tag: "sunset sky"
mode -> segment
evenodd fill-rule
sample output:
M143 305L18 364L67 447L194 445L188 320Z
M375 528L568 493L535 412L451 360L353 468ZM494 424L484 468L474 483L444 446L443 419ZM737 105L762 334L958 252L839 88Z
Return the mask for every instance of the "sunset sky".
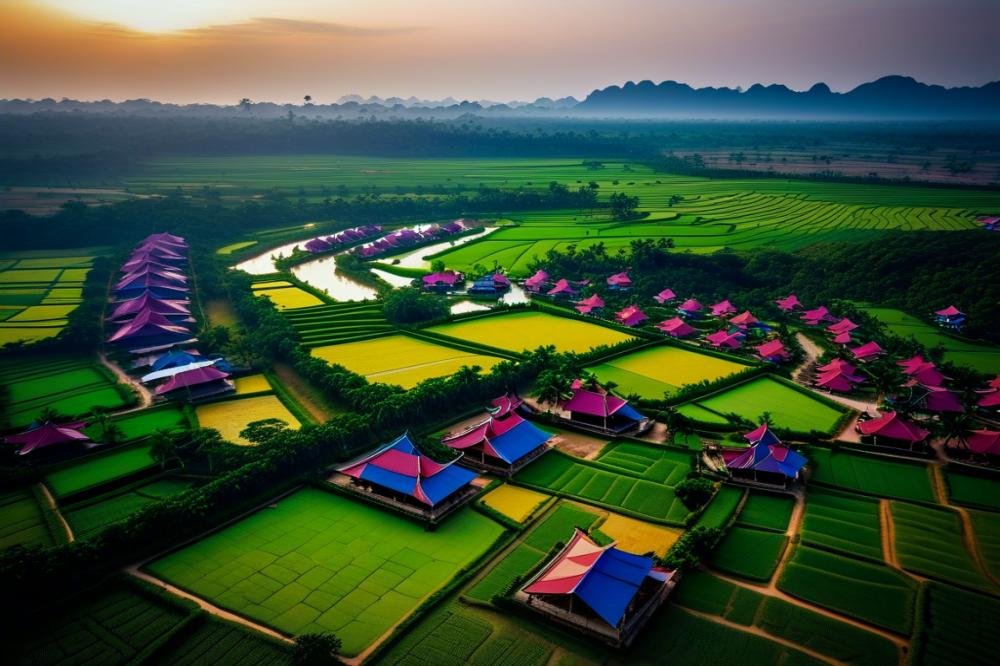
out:
M0 98L157 99L162 101L232 103L242 97L280 102L299 101L306 93L322 104L346 94L439 98L508 100L573 95L581 98L593 89L630 80L678 80L698 86L781 82L800 89L822 80L839 91L886 74L907 74L927 82L948 85L978 85L1000 77L1000 51L996 47L1000 0L612 0L99 0L0 0Z

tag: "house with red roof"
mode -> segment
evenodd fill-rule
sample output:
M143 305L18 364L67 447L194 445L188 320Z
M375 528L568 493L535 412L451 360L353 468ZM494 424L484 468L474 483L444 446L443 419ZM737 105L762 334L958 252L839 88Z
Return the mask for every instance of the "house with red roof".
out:
M618 647L626 647L631 644L643 626L665 600L676 583L676 572L657 566L652 558L623 551L613 542L602 547L577 527L564 547L557 553L520 589L515 598L555 622L569 626Z
M662 332L674 338L681 338L691 336L698 331L692 327L679 317L675 317L656 324L656 328Z
M652 426L652 421L637 411L625 400L612 394L602 387L597 385L586 386L579 380L575 380L571 386L572 394L570 399L563 401L559 406L562 413L560 417L570 422L578 427L610 435L637 434L644 432Z
M419 450L406 432L396 439L377 448L373 451L336 467L337 473L329 480L384 505L436 522L474 496L478 491L470 484L479 476L474 472L458 465L461 455L445 463L438 463ZM344 483L345 476L349 483Z
M888 411L878 417L865 421L859 421L856 426L856 431L862 435L862 441L878 446L884 446L896 448L905 448L912 451L923 444L928 437L929 432L896 412Z
M775 301L781 311L786 312L790 312L803 307L799 300L795 294L790 294L786 297L780 298Z
M638 306L633 304L616 313L616 320L619 324L630 327L639 326L649 318Z
M675 299L676 299L676 295L670 288L665 288L660 292L653 297L656 302L660 304L664 304Z
M467 427L456 433L450 433L441 438L441 443L463 454L460 464L484 471L510 476L549 450L547 444L552 436L521 416L515 409L511 409L512 401L506 396L499 399L501 406L486 414L482 420Z
M605 306L605 302L596 294L592 294L594 295L576 302L574 308L582 314L599 314Z

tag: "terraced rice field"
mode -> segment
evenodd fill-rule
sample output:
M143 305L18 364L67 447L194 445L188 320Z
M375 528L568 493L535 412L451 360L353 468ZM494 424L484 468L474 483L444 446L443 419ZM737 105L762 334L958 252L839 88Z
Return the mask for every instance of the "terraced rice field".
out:
M343 655L352 656L363 650L397 622L410 614L424 599L449 582L459 570L477 560L504 532L496 522L470 509L457 513L433 532L426 531L423 526L389 512L333 494L307 488L277 502L276 507L265 509L189 546L148 564L149 572L224 607L292 635L315 632L333 631L343 642Z
M218 430L224 440L243 445L253 445L239 434L251 423L267 419L279 419L285 422L290 429L297 430L302 425L276 395L261 395L244 398L232 399L197 405L195 411L200 428L212 428Z
M121 430L126 442L149 436L159 429L168 431L178 428L188 427L187 418L181 406L176 404L169 404L135 411L111 417L111 422ZM100 425L90 425L82 431L100 442L101 430Z
M0 550L16 545L31 546L35 545L44 546L54 545L57 541L55 537L63 535L53 535L45 519L42 508L32 492L27 489L5 492L0 497Z
M440 345L403 335L392 335L374 339L312 348L312 354L332 364L339 364L356 373L366 376L370 381L398 385L404 388L412 388L426 379L451 375L464 366L479 366L486 372L503 359L497 357L474 353Z
M54 494L60 498L151 468L156 464L150 453L150 445L146 444L96 454L50 473L45 477L45 481Z
M189 482L177 479L163 478L132 489L126 492L101 497L63 510L64 517L70 525L76 539L81 539L93 535L109 525L124 520L144 506L184 491L191 487Z
M783 533L761 530L735 525L728 531L711 558L711 566L715 569L738 577L756 581L766 582L772 577L787 543L787 539Z
M977 343L949 335L939 328L897 309L887 308L864 307L863 310L881 320L892 333L903 338L913 338L930 350L940 345L945 350L944 358L953 363L966 366L985 374L1000 374L1000 347Z
M864 496L819 489L815 487L809 490L801 532L802 543L855 556L859 556L879 561L883 559L878 501Z
M512 352L519 352L551 345L561 352L585 352L597 347L614 345L634 338L630 335L604 326L536 311L526 311L487 316L445 324L427 329L431 332L449 336L465 342L472 342Z
M1000 511L1000 475L976 475L963 473L957 470L946 469L944 473L950 501L958 504L983 508Z
M315 295L296 286L291 285L272 288L254 288L253 292L256 296L269 298L278 310L291 310L312 307L322 305L323 301Z
M751 492L738 517L737 524L741 526L781 532L786 531L794 506L794 499L785 495L774 495L761 492Z
M772 425L798 432L816 431L831 434L845 410L777 380L764 376L680 406L677 411L689 418L710 423L726 423L724 415L733 413L756 423L765 412L770 413Z
M1000 514L992 512L978 511L973 510L969 512L973 527L973 534L979 553L988 572L995 578L1000 578Z
M884 565L849 558L799 544L785 566L778 582L778 587L784 592L815 604L902 634L910 634L914 616L917 582L907 576Z
M223 255L229 255L236 251L251 247L257 244L257 240L253 240L249 241L243 241L230 244L222 247L216 250L216 254Z
M286 317L299 335L303 345L307 347L315 347L363 340L384 335L395 329L385 318L380 304L372 302L344 302L285 312Z
M115 409L123 406L125 401L112 381L97 368L93 360L84 356L69 357L47 357L43 359L28 358L0 363L0 383L9 387L9 402L3 406L13 427L23 427L32 422L44 408L49 408L66 417L76 417L88 415L95 408Z
M596 460L602 464L635 476L667 485L674 486L683 481L691 470L692 457L690 453L668 448L625 441L617 441L609 444L601 451Z
M53 337L65 327L68 315L82 302L82 287L93 261L92 256L75 256L29 257L16 255L0 255L0 346L17 341L31 342Z
M516 483L549 492L578 499L611 509L626 512L645 519L680 525L689 513L687 509L674 494L672 486L644 479L632 474L617 472L613 468L577 459L557 451L552 451L516 475L514 479Z
M922 630L921 635L914 641L915 651L912 663L941 665L948 664L991 664L1000 648L1000 634L996 630L996 618L1000 616L1000 599L932 582L929 586L922 622L918 623Z
M891 498L929 502L933 503L935 499L927 466L921 463L899 462L844 452L836 452L820 447L811 447L807 454L813 466L811 482L830 486L844 490Z
M687 575L671 597L671 601L683 607L715 616L736 624L759 629L771 635L814 650L840 662L868 666L881 666L898 662L899 656L897 648L889 641L875 634L852 626L777 598L767 596L733 584L702 571L697 571Z
M617 547L628 552L640 554L652 553L659 557L663 557L672 545L679 539L683 532L681 529L673 528L652 524L612 512L608 514L604 522L599 525L599 531L616 542Z
M503 484L490 492L480 500L482 504L519 523L523 523L549 496L544 494L507 484Z
M681 387L706 381L714 381L751 367L735 359L731 360L686 349L669 346L659 346L631 353L588 368L589 372L596 374L603 381L614 381L618 386L616 391L623 395L637 394L647 399L661 399L674 393Z
M996 592L996 588L979 572L970 554L964 547L961 522L957 513L948 509L920 506L899 502L891 502L891 510L895 536L895 548L901 566L909 571L969 587Z
M290 666L293 662L289 648L284 644L254 631L243 629L234 624L206 615L193 622L159 649L146 663L157 666L195 666L208 663L218 666Z
M730 521L744 495L744 490L731 486L721 486L699 517L696 525L708 527L723 527Z
M523 541L486 571L485 575L476 582L463 594L469 598L481 602L489 602L496 596L506 593L514 580L530 571L544 560L558 543L566 543L573 533L574 527L587 531L596 521L598 516L582 507L562 501L543 520L530 529Z

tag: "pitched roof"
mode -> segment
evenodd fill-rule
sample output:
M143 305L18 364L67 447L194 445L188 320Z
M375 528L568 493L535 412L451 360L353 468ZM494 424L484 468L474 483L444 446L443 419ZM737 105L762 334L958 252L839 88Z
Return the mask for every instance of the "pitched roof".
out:
M928 411L961 413L965 410L957 394L943 387L937 386L928 386L921 383L916 379L912 379L904 385L913 391L916 397L916 402Z
M677 309L684 312L690 313L697 312L703 309L704 306L697 301L697 300L693 298L689 298L680 305Z
M929 435L928 431L905 419L894 412L887 412L877 418L858 423L857 428L863 435L874 435L914 443L924 440Z
M790 311L802 307L802 305L795 294L791 294L784 298L777 299L776 302L780 310L785 311Z
M468 428L459 433L441 438L443 444L457 450L464 450L480 445L487 454L513 464L549 440L552 436L514 412L510 412L501 418L495 414L490 414L483 421Z
M935 311L935 314L940 316L947 317L960 316L964 314L954 305L950 305L942 310Z
M676 298L676 294L669 288L665 288L660 292L653 297L657 302L661 304Z
M166 232L157 233L151 234L144 239L142 243L154 243L181 248L186 248L188 245L184 238L184 237L174 235Z
M876 356L882 353L883 349L875 342L871 341L851 350L852 353L857 359L862 360Z
M826 364L818 367L817 370L822 373L832 371L841 371L847 374L854 374L856 370L855 366L843 359L839 358L835 358Z
M524 282L524 286L530 289L539 289L549 278L549 274L543 270L538 270L535 274L528 278Z
M622 621L628 608L643 582L654 569L653 559L619 550L613 543L603 547L599 546L579 529L575 529L574 534L567 544L522 590L528 594L573 595L582 601L612 627L618 627ZM671 574L666 574L661 580L667 579Z
M850 373L845 370L830 370L819 375L815 381L816 385L822 387L839 392L848 392L853 390L855 384L863 382L864 378Z
M166 316L190 316L190 309L181 301L158 298L147 290L134 298L117 303L110 317L113 320L135 315L145 310Z
M833 343L845 345L851 343L853 338L850 332L844 332L836 334L833 338Z
M453 464L461 457L444 464L435 462L418 450L407 432L394 440L380 447L371 453L338 467L339 471L353 478L360 479L409 496L424 504L433 507L465 486L477 477L476 473Z
M628 272L620 272L607 278L607 284L611 286L616 286L620 287L625 286L631 286L632 282L627 273Z
M912 364L908 365L902 369L903 374L912 377L918 382L927 386L941 386L947 379L937 368L933 362L927 361L917 364Z
M508 393L491 400L491 409L495 416L502 417L518 409L524 402L520 397L513 393Z
M790 478L795 478L808 461L803 455L784 445L765 423L750 433L744 435L752 445L746 449L723 449L722 456L728 469L749 469L761 472L777 473Z
M428 274L422 277L423 286L431 286L440 285L453 286L460 281L461 276L457 273L453 271L445 271Z
M636 421L641 421L644 417L629 405L627 401L600 388L596 390L591 390L583 387L580 381L576 380L573 385L573 396L561 405L564 410L597 417L606 418L616 414Z
M728 299L723 300L710 306L712 315L718 317L727 314L735 313L737 310Z
M572 287L566 279L560 279L555 284L547 293L549 295L565 294L572 295L576 293L576 289Z
M995 455L1000 455L1000 432L988 430L974 430L965 438L964 442L969 450L975 453Z
M721 329L705 336L705 339L711 343L715 347L724 347L734 349L741 347L743 336L739 333L732 333L724 329Z
M849 332L859 328L859 325L845 317L839 321L834 323L827 327L827 330L835 334L849 333Z
M108 338L108 342L115 342L148 337L160 337L177 340L189 338L190 334L188 327L176 323L161 314L156 313L151 310L143 310L129 322L124 324Z
M656 324L656 328L674 337L684 337L692 334L697 331L678 316L673 318Z
M647 320L648 316L636 305L632 305L623 309L616 314L616 320L621 324L628 326L636 326Z
M605 307L605 302L596 294L593 295L585 299L575 302L575 309L585 314L589 313L593 310Z
M1000 407L1000 390L995 390L988 393L978 400L977 405L984 408L995 407Z
M139 380L143 383L147 383L166 378L185 372L215 365L222 359L206 359L199 357L195 357L195 359L185 364L172 366L152 371L142 376Z
M163 395L175 390L196 386L228 378L228 374L212 366L207 366L185 371L172 376L165 382L154 390L157 395Z
M91 440L79 430L87 424L81 423L57 424L51 421L46 422L33 424L24 432L4 438L6 444L20 445L18 455L25 455L34 451L54 445L71 442L86 442Z
M817 308L803 312L800 318L808 324L816 325L824 321L828 321L832 319L827 308L824 305Z
M759 323L759 320L748 310L745 311L733 317L729 321L729 323L743 327Z
M766 359L771 358L776 358L787 359L789 355L780 339L775 339L757 346L756 351L759 356Z

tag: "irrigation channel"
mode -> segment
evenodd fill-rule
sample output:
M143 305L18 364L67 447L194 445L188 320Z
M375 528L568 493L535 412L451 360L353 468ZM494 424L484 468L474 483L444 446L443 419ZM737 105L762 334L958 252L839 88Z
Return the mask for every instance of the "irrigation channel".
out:
M335 260L337 253L305 262L291 268L291 273L299 280L327 294L336 301L360 301L375 300L378 294L374 288L355 280L338 270ZM430 261L424 258L479 238L500 229L497 227L485 227L482 233L421 247L401 256L389 258L393 263L401 267L430 269ZM311 239L305 239L274 248L236 264L235 268L257 276L277 272L274 260L290 255L293 250L303 245ZM451 313L456 314L491 309L488 304L464 299L451 304ZM374 267L371 271L395 288L410 286L412 278L396 275ZM528 294L516 284L499 299L499 303L510 304L524 303L529 300ZM416 225L413 230L420 231L431 225ZM454 294L460 296L462 292Z

